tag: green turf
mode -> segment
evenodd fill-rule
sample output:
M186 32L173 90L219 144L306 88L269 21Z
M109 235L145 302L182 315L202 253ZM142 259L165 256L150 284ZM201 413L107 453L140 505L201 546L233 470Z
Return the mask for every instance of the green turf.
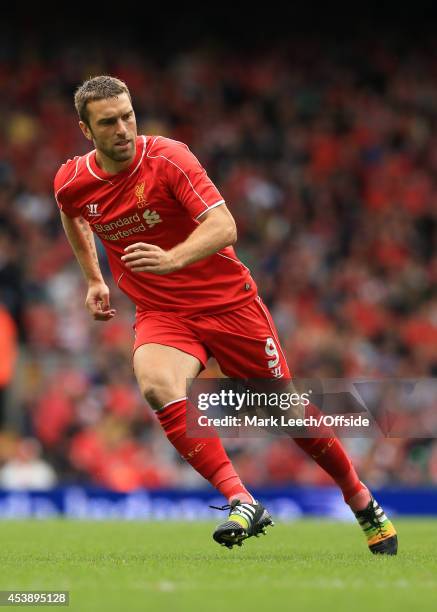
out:
M0 521L0 589L32 590L43 589L70 590L70 608L54 608L82 612L191 611L260 611L279 612L283 610L312 611L414 611L435 610L437 606L437 521L396 520L400 541L400 552L396 558L375 557L368 552L361 533L355 524L318 521L300 521L289 524L280 524L268 530L268 536L249 540L243 546L230 551L215 544L210 537L212 525L207 523L76 522L75 521Z

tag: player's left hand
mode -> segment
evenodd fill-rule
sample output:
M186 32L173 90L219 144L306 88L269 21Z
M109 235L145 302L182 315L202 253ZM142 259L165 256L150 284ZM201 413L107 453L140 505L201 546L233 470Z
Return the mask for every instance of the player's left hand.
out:
M178 266L173 257L170 251L166 251L155 245L144 243L136 243L128 246L124 249L125 253L121 258L124 264L133 272L148 272L159 275L167 274L178 269Z

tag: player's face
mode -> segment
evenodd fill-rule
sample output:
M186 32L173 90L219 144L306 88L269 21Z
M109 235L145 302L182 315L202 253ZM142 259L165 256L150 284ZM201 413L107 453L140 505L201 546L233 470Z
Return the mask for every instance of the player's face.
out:
M116 97L102 100L92 101L87 104L87 108L90 125L80 122L80 126L86 137L93 141L97 150L114 162L125 162L133 158L136 150L135 141L137 134L136 119L129 96L124 93Z

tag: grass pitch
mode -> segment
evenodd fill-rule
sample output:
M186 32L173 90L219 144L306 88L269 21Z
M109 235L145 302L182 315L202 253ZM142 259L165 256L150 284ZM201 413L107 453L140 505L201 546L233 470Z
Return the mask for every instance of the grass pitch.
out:
M397 557L375 557L368 552L361 532L355 524L308 520L276 525L266 537L252 538L241 547L230 551L211 540L212 523L79 522L59 520L55 521L0 521L0 590L70 590L70 608L51 608L85 612L131 612L152 610L156 612L237 611L294 610L299 611L379 611L436 610L437 597L437 520L396 520L401 548Z

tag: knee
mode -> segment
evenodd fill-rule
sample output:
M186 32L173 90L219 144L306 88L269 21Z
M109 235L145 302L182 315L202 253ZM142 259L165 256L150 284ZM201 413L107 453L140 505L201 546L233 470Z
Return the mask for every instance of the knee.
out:
M153 410L157 410L167 403L172 400L174 393L174 383L171 381L169 376L167 376L162 372L154 372L152 371L138 377L138 382L142 395L152 408Z

